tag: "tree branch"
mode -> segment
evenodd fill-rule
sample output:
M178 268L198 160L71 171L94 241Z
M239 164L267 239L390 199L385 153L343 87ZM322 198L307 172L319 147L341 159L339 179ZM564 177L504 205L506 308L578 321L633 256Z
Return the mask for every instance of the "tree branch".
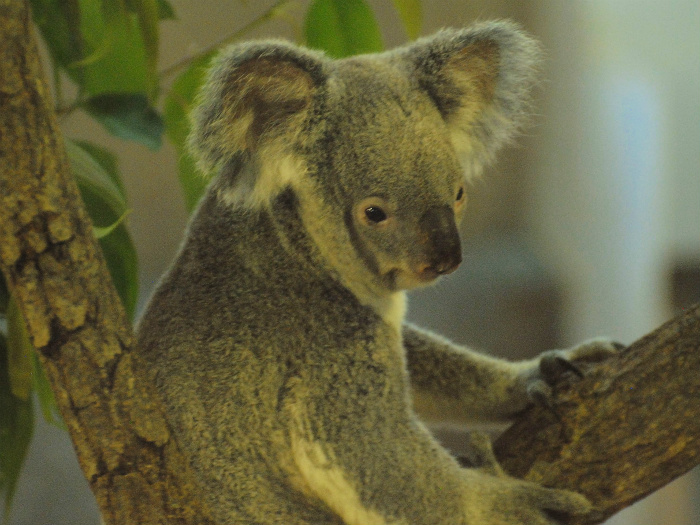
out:
M591 368L584 379L561 385L556 389L556 410L561 420L541 408L533 408L504 433L495 446L496 455L510 474L550 486L581 491L599 508L597 514L574 523L581 525L598 523L670 482L700 463L700 305L697 305L633 344L619 355Z
M170 434L160 406L149 382L140 377L135 355L131 351L133 335L97 243L70 170L40 64L27 2L15 0L0 4L0 246L0 267L25 319L32 342L39 352L83 469L107 524L211 524L195 498L186 463Z

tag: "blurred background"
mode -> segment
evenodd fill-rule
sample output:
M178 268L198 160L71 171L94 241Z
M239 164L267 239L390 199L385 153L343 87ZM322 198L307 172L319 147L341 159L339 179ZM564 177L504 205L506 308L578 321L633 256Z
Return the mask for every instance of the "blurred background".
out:
M464 262L460 270L431 289L412 294L408 318L462 342L514 360L602 334L629 344L700 298L700 2L696 0L589 0L473 1L443 0L424 3L424 35L446 26L464 26L478 19L512 18L542 42L547 54L530 124L522 137L470 188L468 213L464 226ZM68 136L96 140L117 151L132 211L128 221L140 256L142 304L179 246L188 217L176 175L176 154L167 143L158 153L113 139L89 119L75 115L61 123ZM37 428L9 521L10 525L96 525L99 521L97 508L78 467L67 435L37 417ZM162 70L226 37L267 10L273 1L237 2L171 0L180 20L162 26ZM700 521L700 471L696 470L610 520L611 525L697 525ZM286 10L286 16L266 23L247 34L246 38L278 36L298 41L305 2L299 1ZM406 42L406 35L389 0L369 0L377 15L388 48Z

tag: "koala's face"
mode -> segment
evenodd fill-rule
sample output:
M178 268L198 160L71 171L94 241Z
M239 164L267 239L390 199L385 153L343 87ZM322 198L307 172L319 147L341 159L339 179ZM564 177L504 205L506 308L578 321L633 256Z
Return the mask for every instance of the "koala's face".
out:
M454 271L461 262L461 250L457 224L466 203L465 174L457 159L445 122L431 99L396 67L364 57L339 62L329 84L329 107L334 109L328 117L327 144L332 144L321 177L335 200L333 207L342 218L354 248L367 268L390 289L407 289L428 284L440 276Z
M496 21L461 30L446 30L388 53L338 60L282 42L261 42L237 45L225 50L214 63L194 114L190 146L204 171L219 171L218 196L230 205L250 210L265 210L285 189L295 192L304 228L325 260L348 285L369 295L421 286L456 268L461 260L457 222L467 200L463 172L475 173L516 130L520 122L538 53L536 45L511 24Z

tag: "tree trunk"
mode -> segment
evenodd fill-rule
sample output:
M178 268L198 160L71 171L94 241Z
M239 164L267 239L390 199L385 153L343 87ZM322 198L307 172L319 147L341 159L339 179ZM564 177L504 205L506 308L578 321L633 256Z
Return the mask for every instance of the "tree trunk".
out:
M95 239L70 171L40 65L27 2L12 0L0 3L0 261L0 267L27 323L28 331L46 369L81 464L108 525L203 525L212 523L194 497L190 473L163 417L163 412L149 382L140 377L132 350L133 336ZM596 523L675 478L700 462L700 308L696 308L634 345L618 357L591 369L585 379L556 388L558 419L540 408L529 411L500 440L495 450L508 470L518 476L584 492L599 506L599 514L580 523Z
M63 418L69 430L81 467L93 490L107 525L196 524L211 523L193 496L187 466L172 437L149 383L136 374L132 331L113 285L71 174L38 55L27 1L11 0L0 4L0 267L22 312L31 338L50 379Z

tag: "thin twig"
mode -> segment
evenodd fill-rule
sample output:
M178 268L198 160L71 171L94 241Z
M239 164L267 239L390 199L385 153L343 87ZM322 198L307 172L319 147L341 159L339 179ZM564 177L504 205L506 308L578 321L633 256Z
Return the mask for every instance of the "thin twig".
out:
M296 0L278 0L276 3L260 16L234 32L202 50L198 53L184 58L172 65L166 68L159 73L161 81L177 72L195 60L217 49L226 44L234 41L238 39L246 33L258 27L264 23L278 16L281 11L286 8L288 4L292 4Z

